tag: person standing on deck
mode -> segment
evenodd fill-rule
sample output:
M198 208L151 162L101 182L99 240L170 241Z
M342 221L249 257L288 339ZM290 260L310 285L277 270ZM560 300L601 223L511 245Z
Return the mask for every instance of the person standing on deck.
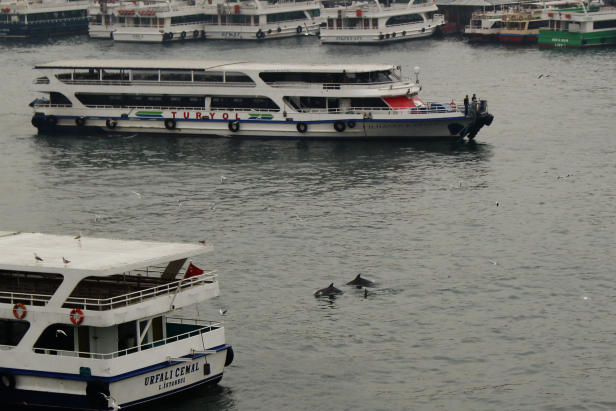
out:
M469 100L468 95L466 95L466 97L464 99L465 112L465 116L468 116L468 114Z

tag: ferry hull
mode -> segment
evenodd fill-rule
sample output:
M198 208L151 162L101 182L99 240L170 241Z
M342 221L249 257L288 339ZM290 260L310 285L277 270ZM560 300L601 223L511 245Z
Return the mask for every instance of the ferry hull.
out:
M397 42L430 37L434 34L439 26L433 26L427 28L419 29L396 27L396 30L349 30L321 30L320 37L321 44L377 44Z
M13 38L22 38L48 36L55 36L88 33L88 21L86 17L82 19L71 19L66 21L54 22L20 23L0 23L0 37Z
M571 33L567 31L563 31L541 30L538 41L538 46L541 48L586 48L607 46L616 44L616 30L609 30L596 32L576 33Z
M502 42L511 43L520 43L522 44L537 43L538 39L538 34L527 34L523 35L511 34L502 34L502 32L499 36L499 40Z
M231 120L178 120L174 129L170 130L165 127L164 120L139 121L139 119L115 119L118 125L112 129L107 128L105 120L85 118L87 126L75 126L75 117L63 118L57 117L57 125L50 126L41 118L38 122L38 133L43 134L91 134L98 133L117 134L121 133L134 134L217 137L272 139L369 139L373 140L384 139L429 140L458 140L467 136L472 125L477 122L474 117L455 116L444 118L428 118L402 119L397 120L350 118L333 121L277 121ZM339 122L345 125L343 131L337 131L334 125ZM238 123L239 130L231 132L231 123ZM306 124L306 132L298 132L300 123Z
M77 376L58 375L30 370L21 375L19 370L12 370L16 377L16 389L0 392L0 403L34 405L89 410L105 410L113 407L112 400L106 400L104 394L110 396L116 404L123 408L128 407L180 392L191 388L213 386L223 378L227 348L215 354L208 355L209 373L206 374L205 358L203 355L195 357L192 361L164 363L148 368L152 371L143 370L132 372L129 376L81 378Z
M488 34L474 33L465 33L469 43L470 42L484 43L489 42L498 42L499 40L499 34L497 33Z

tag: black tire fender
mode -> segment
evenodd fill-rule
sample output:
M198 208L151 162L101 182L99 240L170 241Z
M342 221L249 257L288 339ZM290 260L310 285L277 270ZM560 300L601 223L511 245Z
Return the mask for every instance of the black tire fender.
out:
M382 40L386 37L382 34L380 34L379 37L380 40Z
M36 115L32 117L31 122L32 125L37 128L40 128L45 122L42 116L38 115Z
M184 30L181 34L181 39L185 39L187 35L187 34Z
M111 129L115 129L117 126L117 121L111 118L110 118L106 120L106 124L107 128Z
M338 132L343 132L346 128L346 127L345 123L339 120L335 122L334 123L334 129Z
M306 123L304 122L299 122L296 127L298 132L303 133L305 133L306 132L308 127Z
M173 119L166 119L164 123L166 129L171 130L175 129L177 124L176 125L176 121Z
M75 124L78 126L82 127L85 126L86 122L85 118L83 117L77 117L75 120Z
M168 37L170 40L173 39L174 35L173 32L169 32L171 33L168 33Z
M406 31L403 31L402 34L402 36L406 36Z
M14 390L16 385L16 381L15 377L11 371L7 370L4 370L0 371L0 391L9 391Z
M234 352L231 346L227 349L225 363L225 367L231 365L234 359Z
M193 32L193 36L194 38L198 38L199 36L199 30L194 30Z
M349 128L351 129L354 128L356 124L355 121L351 121L347 122L348 129Z
M279 33L282 31L281 27L278 27L277 29L277 33L278 31Z
M230 123L229 121L228 127L231 132L235 132L239 131L240 127L240 125L238 121L231 121Z
M296 29L297 34L301 34L303 30L304 29L300 26L299 25Z
M51 116L47 116L45 120L47 124L51 126L55 126L57 123L57 117L50 115Z
M396 32L392 33L392 37L396 37L396 33L394 33Z

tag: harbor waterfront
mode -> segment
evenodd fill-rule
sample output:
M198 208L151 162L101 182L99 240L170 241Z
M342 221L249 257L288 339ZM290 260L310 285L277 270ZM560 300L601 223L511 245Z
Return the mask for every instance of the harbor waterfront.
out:
M214 244L215 251L199 262L217 269L222 295L175 312L174 316L224 321L226 341L234 346L235 358L218 385L159 400L155 408L174 411L287 409L307 411L325 407L338 410L460 410L464 411L613 409L616 399L613 389L615 308L612 246L616 224L614 175L613 106L616 49L570 50L492 44L472 45L452 37L390 44L386 47L321 45L309 36L269 42L190 42L168 45L103 42L81 36L31 41L11 40L0 43L3 56L0 149L0 229L100 238ZM438 101L460 101L467 95L488 99L496 121L480 131L473 143L441 143L260 140L120 135L36 135L29 103L43 95L32 91L33 66L65 58L104 59L153 59L163 54L167 60L238 60L276 63L321 62L352 64L395 62L407 77L419 65L423 93ZM376 282L364 299L364 290L343 286L358 275ZM332 299L313 296L331 283L345 293Z

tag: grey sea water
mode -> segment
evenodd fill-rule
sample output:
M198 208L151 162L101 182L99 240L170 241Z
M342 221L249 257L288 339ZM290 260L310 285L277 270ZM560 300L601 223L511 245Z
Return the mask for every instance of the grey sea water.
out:
M218 309L229 309L224 319L227 338L237 354L218 387L171 398L143 408L184 411L223 410L559 410L616 410L615 369L616 318L614 248L616 223L614 142L616 49L574 51L467 44L455 38L433 39L379 47L320 46L314 37L260 43L202 42L169 46L114 43L75 38L1 42L0 229L117 238L194 242L206 238L216 249L194 262L200 267L219 270L221 297L177 314L219 320ZM36 136L28 103L41 95L32 89L33 64L72 58L203 59L272 62L384 62L402 65L408 75L419 65L423 100L450 101L474 93L487 100L496 121L480 132L475 142L423 144L400 142L272 141L159 137L89 136ZM377 282L366 299L361 290L342 287L359 273ZM336 299L316 299L312 293L332 283L346 291Z

